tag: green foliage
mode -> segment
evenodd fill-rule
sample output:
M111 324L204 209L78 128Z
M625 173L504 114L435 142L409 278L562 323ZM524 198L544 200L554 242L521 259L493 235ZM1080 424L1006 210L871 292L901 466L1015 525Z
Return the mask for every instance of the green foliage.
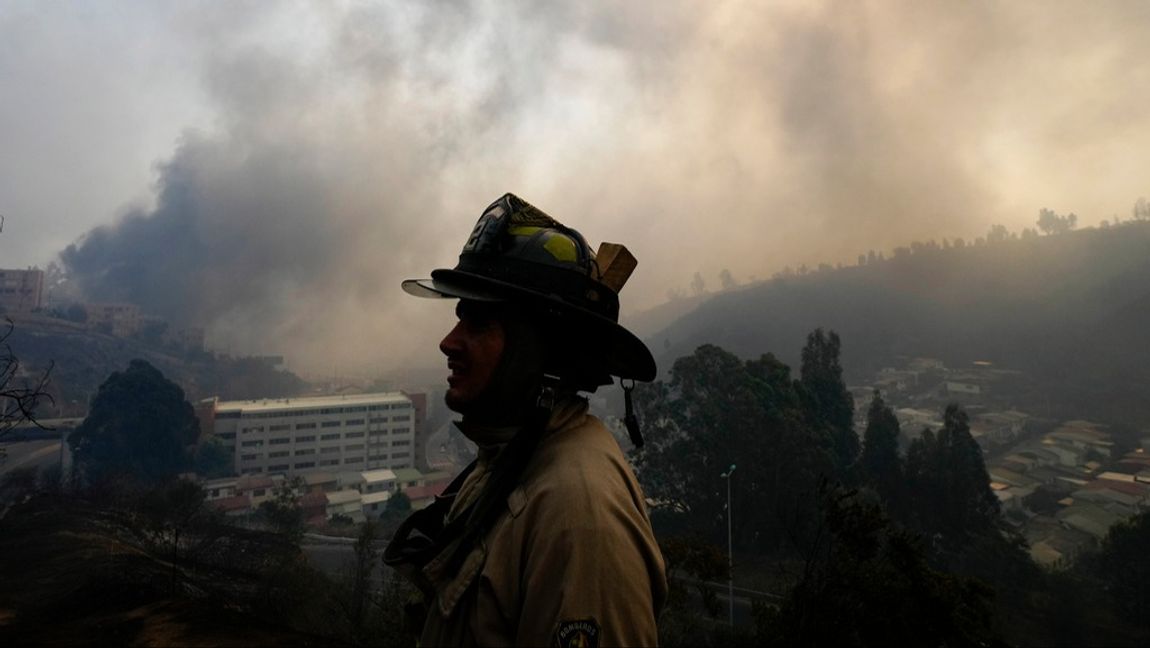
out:
M864 436L864 444L860 460L860 469L862 480L876 490L888 508L893 507L898 500L903 488L903 469L898 447L900 428L898 421L890 407L885 404L877 388L867 413L867 424Z
M412 510L410 498L400 490L391 495L380 515L380 522L385 532L389 534L394 532L398 527L408 516Z
M891 524L878 504L864 500L855 491L825 487L819 497L820 525L805 547L805 567L801 578L775 613L761 609L758 616L760 639L774 645L857 646L952 645L984 645L992 639L990 629L990 590L976 582L938 572L929 567L916 536Z
M669 588L668 605L680 608L688 607L687 583L693 584L709 616L716 619L722 611L722 606L715 591L707 583L727 579L729 572L728 556L716 546L696 536L677 536L661 540L660 545L666 569Z
M1000 529L1002 525L1000 505L990 486L981 450L970 434L967 414L953 403L944 411L944 426L936 433L928 430L908 448L906 463L907 490L911 498L911 524L926 536L939 538L947 550L956 551L962 548L973 535Z
M259 511L270 527L294 545L298 545L302 538L305 527L303 512L298 503L297 491L303 487L303 479L297 476L280 484L276 487L272 498L260 504Z
M670 383L658 382L636 388L636 403L646 428L647 445L636 454L636 464L647 495L663 504L681 524L716 539L725 538L726 490L719 476L734 462L739 466L732 479L733 534L738 545L771 552L789 544L788 534L810 522L811 502L819 477L833 471L828 439L810 426L788 367L769 354L746 362L717 347L706 344L674 364Z
M113 373L101 386L91 405L88 417L69 438L76 465L91 483L98 484L112 478L124 478L144 484L154 484L174 476L189 467L188 447L195 441L198 433L198 424L191 405L185 399L183 390L144 360L133 360L125 371Z
M193 462L194 470L197 475L205 479L211 479L229 476L233 474L233 453L216 437L212 436L206 439L196 447Z
M859 449L858 438L853 429L853 400L843 381L840 359L841 343L839 336L833 331L826 333L820 328L810 333L802 350L801 379L803 401L810 424L828 436L837 468L841 473L856 460Z

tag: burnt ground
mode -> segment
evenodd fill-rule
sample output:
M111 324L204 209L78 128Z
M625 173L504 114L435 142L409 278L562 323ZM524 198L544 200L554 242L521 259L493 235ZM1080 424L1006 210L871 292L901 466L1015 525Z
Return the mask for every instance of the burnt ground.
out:
M56 496L40 496L10 510L0 523L0 645L76 645L99 644L147 646L333 645L334 639L292 629L308 621L306 595L310 576L298 551L272 534L227 528L204 530L183 548L186 555L173 566L133 525L131 515L107 506Z

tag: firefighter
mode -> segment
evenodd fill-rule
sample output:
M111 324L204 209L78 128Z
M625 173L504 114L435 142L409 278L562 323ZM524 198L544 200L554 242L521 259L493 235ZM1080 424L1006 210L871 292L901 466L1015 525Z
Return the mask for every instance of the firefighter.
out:
M403 290L420 297L457 299L457 323L440 344L450 371L445 403L462 417L458 428L478 446L478 456L428 508L413 513L401 526L385 552L384 561L412 580L424 594L426 608L420 643L425 646L458 645L646 646L657 643L656 618L667 592L664 565L649 522L642 491L615 439L579 395L621 379L627 401L627 426L634 444L643 443L629 403L634 381L654 380L657 368L647 346L618 323L618 293L636 264L624 246L605 243L594 253L582 236L511 193L486 208L467 240L455 268L434 270L430 279L403 281Z

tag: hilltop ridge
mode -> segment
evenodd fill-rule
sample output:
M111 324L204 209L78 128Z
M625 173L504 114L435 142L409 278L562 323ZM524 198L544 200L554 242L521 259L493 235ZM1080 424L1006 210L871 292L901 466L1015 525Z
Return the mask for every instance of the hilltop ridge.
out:
M1131 222L1115 227L1091 229L963 247L910 249L885 261L784 277L716 295L648 339L664 372L678 358L704 343L716 344L745 357L772 351L793 367L806 334L816 327L835 329L843 339L843 365L849 376L870 373L900 357L938 357L951 366L964 366L976 360L1023 371L1041 382L1052 400L1094 416L1119 411L1143 425L1150 424L1150 407L1144 397L1150 390L1150 345L1145 343L1150 326L1150 222Z

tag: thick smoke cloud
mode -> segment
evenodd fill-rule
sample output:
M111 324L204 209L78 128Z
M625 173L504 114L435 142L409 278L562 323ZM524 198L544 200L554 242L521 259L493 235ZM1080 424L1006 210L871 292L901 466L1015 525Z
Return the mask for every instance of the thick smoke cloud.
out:
M156 203L90 232L61 255L77 281L93 299L129 299L176 321L205 325L215 346L246 352L280 352L314 372L433 363L437 336L447 327L450 310L403 297L397 282L452 262L473 220L490 200L511 189L585 233L591 241L625 241L640 257L640 269L622 299L633 308L653 306L700 270L712 283L724 267L742 279L805 263L852 261L857 253L921 239L980 235L994 222L1016 229L1031 225L1039 206L1077 212L1088 223L1126 213L1139 191L1148 194L1150 68L1144 55L1150 23L1141 3L779 3L607 3L395 2L377 6L245 5L199 9L178 17L183 36L200 46L202 82L217 116L215 127L187 134L158 169Z

